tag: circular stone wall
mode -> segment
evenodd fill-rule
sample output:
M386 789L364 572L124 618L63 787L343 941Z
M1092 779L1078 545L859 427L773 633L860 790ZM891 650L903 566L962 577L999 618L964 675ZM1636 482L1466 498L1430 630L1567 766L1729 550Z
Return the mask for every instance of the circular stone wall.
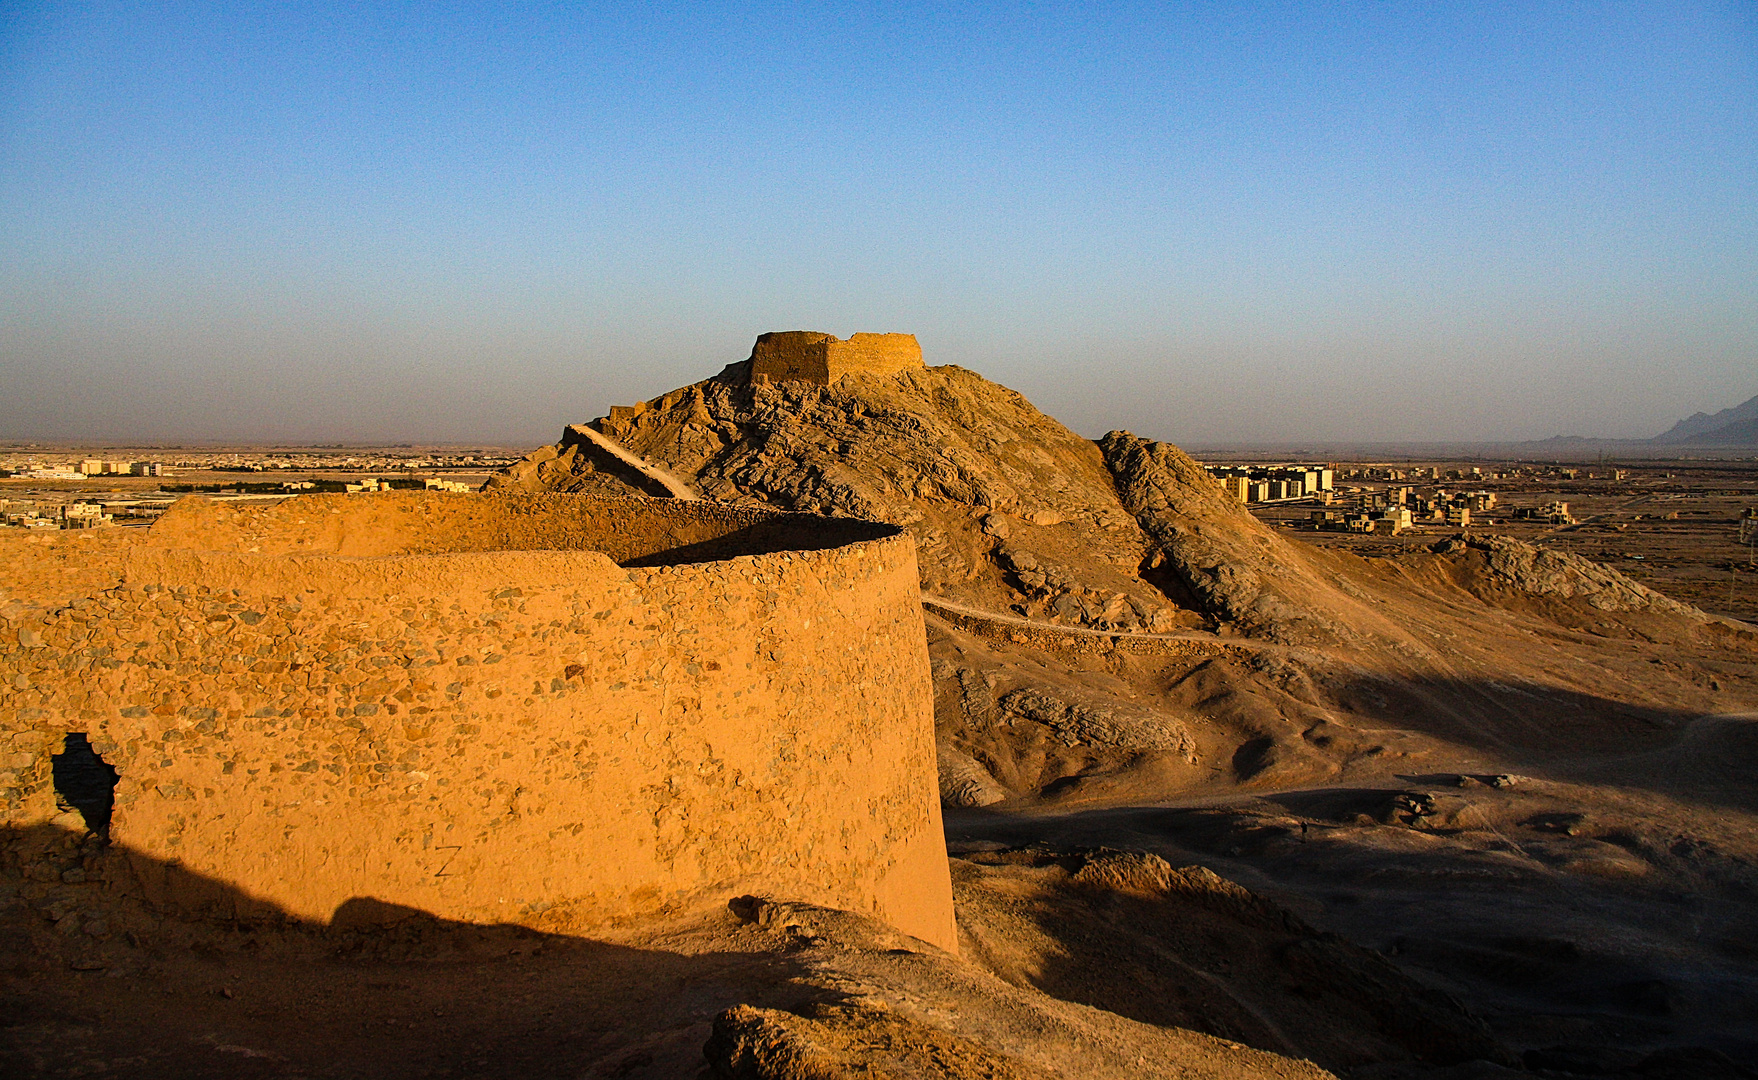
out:
M912 543L891 526L668 500L390 493L301 497L266 505L183 500L141 542L123 548L121 582L53 615L0 652L0 724L23 734L82 732L120 775L111 832L151 900L238 917L384 918L407 908L459 920L523 923L561 931L764 892L874 914L938 946L956 947L936 787L931 694ZM42 800L11 798L15 829Z

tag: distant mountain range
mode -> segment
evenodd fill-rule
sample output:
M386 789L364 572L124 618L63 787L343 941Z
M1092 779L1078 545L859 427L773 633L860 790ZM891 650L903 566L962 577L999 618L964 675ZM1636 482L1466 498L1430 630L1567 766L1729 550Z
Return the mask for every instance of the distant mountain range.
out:
M1739 405L1711 415L1699 412L1679 422L1666 432L1649 441L1661 445L1741 446L1758 445L1758 395Z
M1510 445L1526 447L1545 452L1585 453L1599 451L1634 453L1673 448L1709 450L1758 447L1758 395L1740 404L1713 414L1697 413L1680 421L1663 434L1647 439L1611 439L1574 436L1555 436L1548 439Z

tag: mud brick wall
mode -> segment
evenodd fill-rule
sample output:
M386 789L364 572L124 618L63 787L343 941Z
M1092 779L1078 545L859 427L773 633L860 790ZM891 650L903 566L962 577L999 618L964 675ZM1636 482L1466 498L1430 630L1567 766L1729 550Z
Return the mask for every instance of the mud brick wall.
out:
M914 335L857 333L845 342L825 333L802 331L763 333L756 341L749 362L749 376L754 381L774 381L799 380L828 384L849 373L888 374L925 366L921 349Z
M256 508L185 500L148 533L86 541L6 536L0 600L0 788L9 828L55 818L48 759L68 732L83 732L119 774L111 838L134 863L134 887L159 904L235 917L329 918L351 900L367 899L460 920L521 923L562 932L759 892L872 913L949 949L955 942L936 787L930 687L912 544L890 527L663 500L394 493L303 497Z

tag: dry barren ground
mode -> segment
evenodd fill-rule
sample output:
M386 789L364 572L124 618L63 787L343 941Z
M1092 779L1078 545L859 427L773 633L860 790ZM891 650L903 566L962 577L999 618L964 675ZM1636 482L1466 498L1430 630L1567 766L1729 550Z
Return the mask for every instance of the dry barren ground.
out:
M1190 1031L1156 1026L1021 987L884 926L844 912L748 899L719 910L585 939L545 935L518 928L465 926L415 916L391 930L351 931L342 926L229 927L179 922L109 901L87 887L57 885L24 903L9 903L0 919L6 993L0 1004L0 1072L16 1076L213 1078L550 1077L767 1077L783 1080L838 1076L1001 1078L1158 1076L1319 1080L1317 1067ZM61 921L50 924L35 907L43 898L60 905Z

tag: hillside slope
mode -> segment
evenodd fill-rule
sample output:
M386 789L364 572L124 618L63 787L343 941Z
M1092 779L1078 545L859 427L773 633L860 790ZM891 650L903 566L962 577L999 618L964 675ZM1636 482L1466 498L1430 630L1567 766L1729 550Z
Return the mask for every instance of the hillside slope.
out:
M705 498L883 520L908 527L917 538L925 592L1061 625L1155 633L1199 624L1284 642L1329 639L1345 633L1333 613L1357 607L1307 568L1307 555L1260 526L1175 448L1142 444L1119 432L1100 448L1034 408L1023 396L958 367L935 367L886 376L848 376L829 386L801 381L749 386L735 371L667 394L624 415L596 420L492 479L491 489L576 491L618 486L653 491L587 442L597 432L688 481Z
M956 366L755 386L737 363L716 376L570 430L490 482L491 489L659 491L647 477L601 450L606 438L709 499L880 519L907 527L916 539L936 674L943 791L951 804L1137 799L1240 784L1256 787L1330 781L1453 754L1460 743L1530 738L1531 700L1494 687L1547 683L1574 695L1615 682L1615 671L1564 672L1546 658L1502 646L1577 620L1645 620L1643 632L1676 640L1695 636L1702 615L1652 596L1614 572L1504 545L1409 552L1398 571L1299 543L1257 521L1180 449L1117 431L1091 443L1044 414L1019 394ZM1643 684L1646 669L1619 687L1651 702L1670 688ZM1403 711L1395 750L1380 731L1390 701ZM1473 688L1467 693L1434 693L1444 685Z

